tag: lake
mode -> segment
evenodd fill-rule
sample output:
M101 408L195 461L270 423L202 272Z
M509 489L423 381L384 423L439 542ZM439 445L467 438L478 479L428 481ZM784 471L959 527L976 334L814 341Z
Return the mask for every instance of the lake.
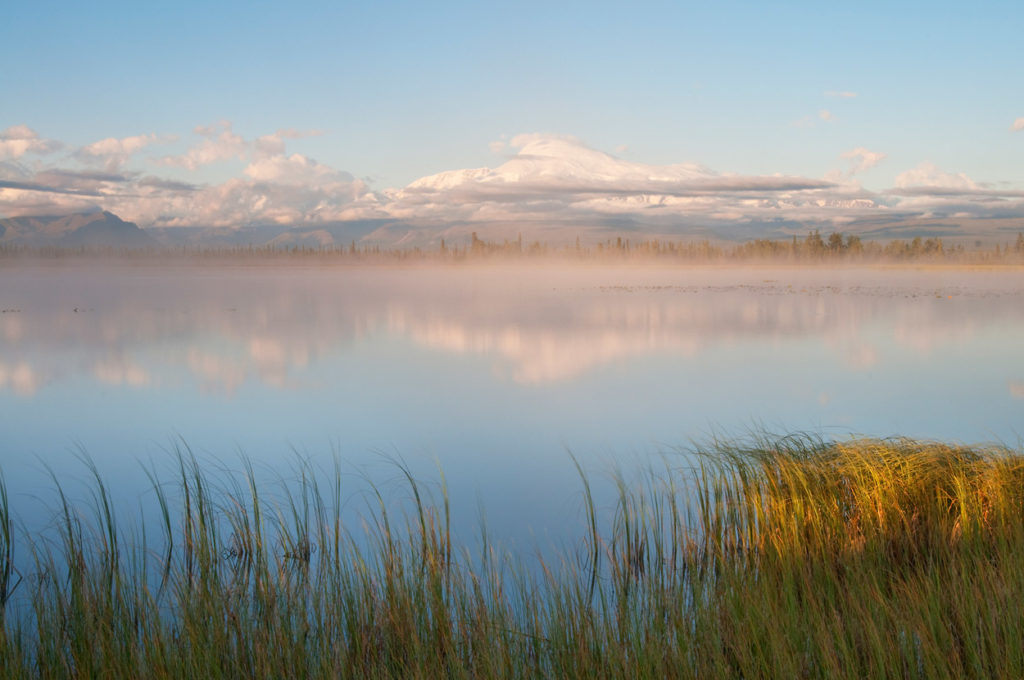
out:
M300 455L328 469L335 454L358 489L365 477L388 488L399 474L388 458L400 458L421 478L435 483L444 470L459 533L473 533L483 507L490 530L517 545L544 541L580 527L581 486L569 452L599 478L616 464L628 471L714 434L735 437L753 431L807 431L828 437L901 435L975 443L999 440L1017 446L1024 423L1024 271L938 268L548 265L372 266L274 261L177 263L8 261L0 265L0 464L26 527L46 523L53 496L45 466L73 486L85 473L77 452L88 452L126 508L145 507L152 496L142 465L173 472L172 449L186 445L210 465L238 469L241 452L269 475L287 475ZM611 504L607 483L597 480L600 505Z

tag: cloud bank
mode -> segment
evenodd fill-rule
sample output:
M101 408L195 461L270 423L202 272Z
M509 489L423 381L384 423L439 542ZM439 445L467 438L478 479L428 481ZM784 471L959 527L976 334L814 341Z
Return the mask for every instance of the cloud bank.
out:
M821 178L780 174L746 175L714 170L696 163L657 165L626 160L593 148L575 137L545 134L523 134L491 143L491 151L505 155L499 166L448 170L420 178L401 188L373 188L348 172L287 149L290 141L323 133L283 128L247 139L235 131L230 120L194 127L192 144L179 153L159 155L161 146L176 142L174 136L151 133L98 140L75 149L42 136L26 125L17 125L0 132L0 217L63 214L104 208L144 227L240 227L271 224L304 226L375 219L388 226L366 238L415 245L477 230L490 237L512 237L525 231L533 239L591 238L626 232L649 235L743 238L803 234L812 229L881 234L924 220L987 220L1024 217L1024 191L1010 187L984 185L962 173L948 171L926 161L897 174L891 188L871 192L861 185L858 176L885 161L886 153L860 146L839 154L848 169L835 169ZM200 169L216 163L236 163L236 175L214 184L191 180ZM844 98L854 93L832 93Z

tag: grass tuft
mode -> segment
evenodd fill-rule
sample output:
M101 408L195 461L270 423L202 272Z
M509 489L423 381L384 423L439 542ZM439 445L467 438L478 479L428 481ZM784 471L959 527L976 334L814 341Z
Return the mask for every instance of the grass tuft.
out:
M394 510L379 487L370 486L368 511L359 526L347 526L340 464L328 475L301 459L277 496L266 493L247 459L240 473L209 477L186 446L176 451L175 479L169 484L147 469L156 496L158 531L127 530L94 463L82 454L92 495L82 508L75 505L51 471L58 504L54 532L34 536L17 529L0 475L0 676L5 678L552 677L793 677L1024 678L1024 455L1019 451L897 439L831 442L808 436L764 437L744 442L726 441L664 457L633 479L616 471L617 504L603 534L587 471L575 457L586 504L583 550L530 565L524 557L500 553L483 528L478 555L453 542L449 497L441 474L439 502L400 459L392 460L410 494L406 508ZM15 549L27 566L25 575L15 568Z

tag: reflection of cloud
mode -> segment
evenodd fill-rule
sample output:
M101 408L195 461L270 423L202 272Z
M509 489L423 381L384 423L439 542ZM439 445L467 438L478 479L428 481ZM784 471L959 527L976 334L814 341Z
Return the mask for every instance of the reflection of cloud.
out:
M12 343L17 342L24 336L24 325L18 314L4 314L0 321L0 328L2 328L2 335L4 339Z
M1018 399L1024 399L1024 381L1010 381L1008 385L1009 391L1011 396Z
M555 329L527 331L515 326L495 328L477 328L437 321L419 322L413 319L392 317L396 327L422 345L460 353L495 355L513 365L512 378L517 382L529 384L550 382L576 377L598 367L626 358L667 351L692 356L699 348L698 338L685 334L680 335L670 332L653 332L643 329L608 328L603 330L572 329L559 331Z
M196 348L190 348L187 354L187 364L190 370L202 380L204 388L223 392L230 395L234 393L244 382L246 377L246 369L244 364L238 360L203 351Z
M309 348L304 342L293 342L285 343L280 340L264 336L257 336L248 341L248 355L263 382L281 388L292 386L289 377L289 371L305 367L309 361Z
M113 385L125 385L133 387L144 387L151 384L151 378L147 371L129 360L122 358L106 359L96 364L93 369L93 374L98 381Z
M898 343L924 355L930 354L937 347L945 345L962 345L968 343L976 331L970 322L959 325L951 325L937 328L908 319L898 324L894 330L893 337Z
M0 362L0 389L9 389L19 396L30 396L36 393L43 382L41 378L33 368L26 362L20 362L12 366Z
M878 362L878 354L876 349L872 346L868 344L859 344L850 348L846 356L846 362L849 367L855 370L865 370L874 367Z
M287 363L288 355L287 351L279 341L265 337L253 337L248 344L248 351L249 355L257 364L265 366L270 365L282 365Z
M4 306L21 311L0 316L0 388L19 394L32 394L47 384L85 374L94 380L129 386L153 385L159 376L189 371L204 389L231 394L247 383L292 389L315 374L324 357L347 351L360 337L392 335L441 351L482 356L493 363L500 374L522 383L569 380L608 365L654 354L691 357L710 348L773 340L776 347L791 349L796 338L822 343L837 364L853 372L875 367L896 343L923 355L945 344L966 346L992 323L1024 325L1021 280L1005 273L972 290L943 274L944 289L908 285L906 277L935 276L921 273L893 273L858 269L856 286L834 286L838 273L805 270L699 269L636 270L573 268L365 270L323 268L199 269L119 269L102 273L72 267L32 274L20 283L4 271ZM947 299L946 290L956 290L958 303Z

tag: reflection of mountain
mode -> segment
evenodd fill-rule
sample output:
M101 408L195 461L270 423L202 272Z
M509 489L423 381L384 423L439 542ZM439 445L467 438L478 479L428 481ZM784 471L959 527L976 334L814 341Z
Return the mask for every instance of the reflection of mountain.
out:
M922 354L942 345L967 343L977 330L996 324L1024 325L1024 275L991 276L865 271L843 274L801 270L603 270L363 268L166 266L154 269L121 264L108 268L56 264L29 268L15 265L0 274L0 389L27 396L49 383L84 375L99 382L141 389L179 380L183 371L203 387L231 392L251 379L280 389L295 386L298 375L329 355L352 351L385 336L401 337L426 348L491 358L498 373L522 384L571 379L612 363L653 355L690 357L725 347L742 354L748 343L784 344L814 338L851 371L872 368L885 358L879 343L895 344Z

